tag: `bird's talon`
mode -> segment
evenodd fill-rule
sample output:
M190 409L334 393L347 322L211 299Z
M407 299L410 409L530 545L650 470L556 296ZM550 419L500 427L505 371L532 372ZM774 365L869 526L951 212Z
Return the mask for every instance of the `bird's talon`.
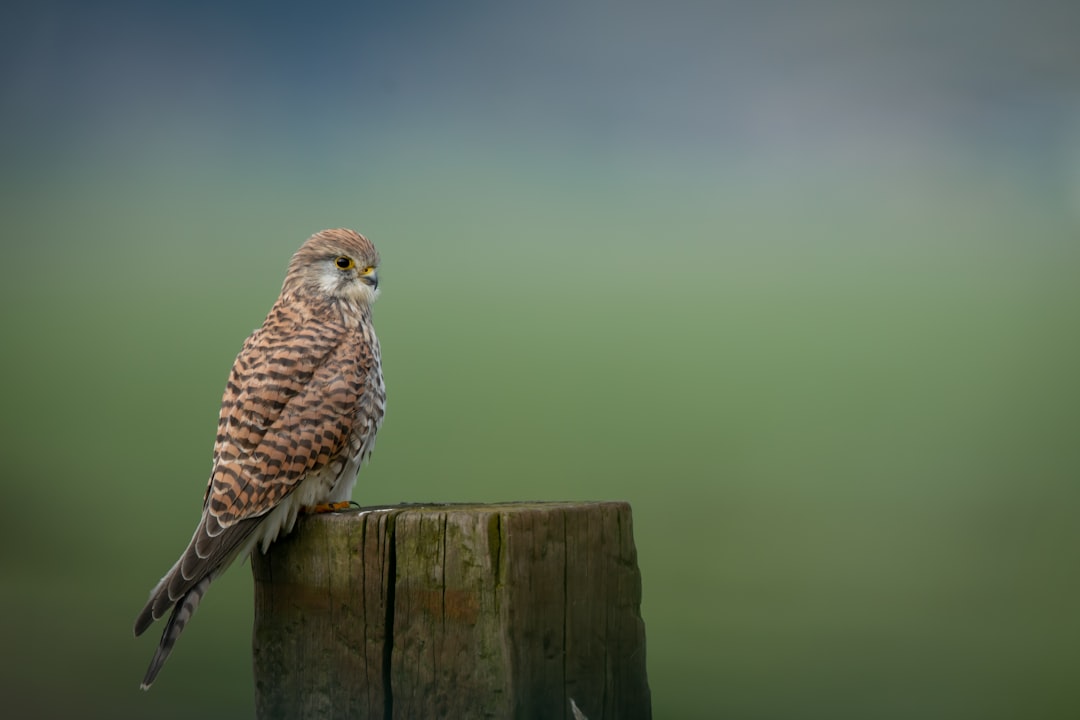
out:
M321 503L313 506L308 506L304 508L304 514L317 514L337 512L350 509L353 503L349 502Z

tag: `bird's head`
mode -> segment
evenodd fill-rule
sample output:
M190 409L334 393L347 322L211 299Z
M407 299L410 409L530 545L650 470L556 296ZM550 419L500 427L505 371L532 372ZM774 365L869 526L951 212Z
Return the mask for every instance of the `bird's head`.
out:
M343 300L365 307L370 306L378 296L378 271L379 257L374 245L365 237L349 229L333 229L319 232L309 238L293 256L285 280L283 291L307 293L330 300Z

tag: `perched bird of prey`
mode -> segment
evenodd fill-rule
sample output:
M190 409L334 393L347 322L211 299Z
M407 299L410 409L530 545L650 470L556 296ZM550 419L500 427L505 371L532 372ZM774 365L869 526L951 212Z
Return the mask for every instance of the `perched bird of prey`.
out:
M292 530L301 509L330 510L347 506L361 464L370 454L385 411L385 390L381 369L380 349L372 323L372 305L378 294L378 255L371 241L352 230L326 230L310 237L292 257L280 295L262 325L246 340L233 365L222 400L212 468L199 522L185 551L157 585L133 626L136 637L169 612L169 618L141 686L145 690L151 685L211 583L237 558L244 558L258 546L264 551L277 537Z

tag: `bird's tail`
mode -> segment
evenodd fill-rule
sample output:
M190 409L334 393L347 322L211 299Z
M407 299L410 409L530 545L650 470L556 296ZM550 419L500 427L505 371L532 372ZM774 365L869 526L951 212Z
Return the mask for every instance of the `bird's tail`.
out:
M157 648L141 684L141 689L146 690L151 686L171 652L177 640L201 601L212 581L214 574L208 574L193 586L176 603L166 624Z
M255 531L263 521L262 517L246 519L224 528L218 524L216 519L205 512L186 550L151 592L147 602L134 623L134 633L137 637L147 630L151 624L171 611L156 651L141 686L144 690L150 687L186 625L197 608L212 581L219 575L238 557L248 554L260 537Z

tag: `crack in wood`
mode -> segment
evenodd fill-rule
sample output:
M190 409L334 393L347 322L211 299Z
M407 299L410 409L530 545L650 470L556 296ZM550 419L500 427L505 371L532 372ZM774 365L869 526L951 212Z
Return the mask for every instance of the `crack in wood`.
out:
M390 513L386 519L386 540L388 547L386 604L384 626L383 667L383 679L384 720L392 720L393 714L392 657L394 642L394 626L397 577L396 526L396 513Z

